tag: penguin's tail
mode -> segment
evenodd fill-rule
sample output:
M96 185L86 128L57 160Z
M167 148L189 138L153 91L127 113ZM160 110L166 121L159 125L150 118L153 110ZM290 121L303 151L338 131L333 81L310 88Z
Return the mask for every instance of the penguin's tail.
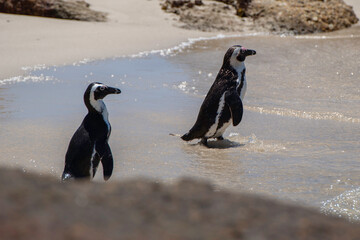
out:
M182 140L187 141L193 140L194 138L192 136L191 137L189 133L183 134L185 135L171 133L168 135L176 137L180 137Z
M178 137L182 137L181 136L180 134L170 133L168 134L171 136Z
M194 138L189 132L187 133L182 136L181 137L182 140L186 141L190 141L194 139Z

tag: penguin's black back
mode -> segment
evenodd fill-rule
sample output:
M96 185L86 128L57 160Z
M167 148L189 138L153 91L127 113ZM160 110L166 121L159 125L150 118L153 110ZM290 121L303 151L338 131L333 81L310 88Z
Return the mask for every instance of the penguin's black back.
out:
M186 141L189 141L196 138L202 138L206 134L209 129L215 122L219 105L220 99L224 93L226 91L236 87L236 81L238 77L237 71L229 65L224 64L220 70L214 82L206 96L202 104L196 121L194 125L187 134L183 135L181 138ZM221 122L227 121L231 116L229 108L225 105L220 121Z
M257 51L244 48L240 45L234 45L228 49L224 56L223 62L222 66L201 107L196 122L189 132L180 137L185 141L189 141L195 138L202 138L202 143L206 144L207 138L214 138L223 139L222 134L229 125L231 118L233 126L237 126L241 121L243 113L243 106L242 101L246 91L245 70L245 66L244 62L247 56L255 55Z

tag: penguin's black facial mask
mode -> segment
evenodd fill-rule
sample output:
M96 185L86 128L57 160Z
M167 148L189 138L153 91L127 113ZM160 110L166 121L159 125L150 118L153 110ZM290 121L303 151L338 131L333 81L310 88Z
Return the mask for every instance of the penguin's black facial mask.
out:
M248 56L255 55L256 53L256 51L251 49L247 49L243 47L240 47L240 49L239 53L236 58L237 60L241 62L245 61L246 57Z
M105 85L100 85L102 86L98 86L94 92L94 96L95 100L102 99L109 94L120 94L121 92L121 90L117 88L110 87Z

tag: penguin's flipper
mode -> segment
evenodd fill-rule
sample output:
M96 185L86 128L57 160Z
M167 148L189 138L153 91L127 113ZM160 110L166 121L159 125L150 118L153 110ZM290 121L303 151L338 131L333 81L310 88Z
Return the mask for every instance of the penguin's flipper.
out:
M226 103L230 109L233 122L233 126L236 126L241 122L243 114L243 105L240 96L236 91L235 89L227 92L226 91L225 100Z
M99 143L98 141L96 144L96 150L100 157L103 168L103 174L104 180L108 180L111 177L113 169L113 159L110 147L106 141Z

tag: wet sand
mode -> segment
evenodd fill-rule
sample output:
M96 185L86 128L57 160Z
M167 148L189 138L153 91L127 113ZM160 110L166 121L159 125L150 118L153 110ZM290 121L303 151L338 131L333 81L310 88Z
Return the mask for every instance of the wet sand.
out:
M113 130L110 142L115 160L114 174L110 181L141 176L171 182L181 176L199 177L212 181L217 187L266 195L276 198L285 199L331 211L335 209L334 201L331 206L326 203L348 191L352 191L351 197L341 198L341 202L349 204L348 200L359 194L359 144L360 104L358 82L359 77L360 27L355 27L351 29L329 34L298 37L260 36L201 41L171 56L150 55L146 57L110 59L77 65L51 68L30 73L27 82L21 83L17 77L3 85L0 91L2 128L0 132L0 144L7 147L2 148L0 164L4 166L20 167L24 170L53 175L56 179L61 175L67 144L86 113L82 100L83 92L89 82L100 81L121 88L122 94L108 97L105 101L107 105ZM257 50L258 54L247 59L248 91L244 101L245 111L243 120L239 127L227 129L225 136L227 141L210 143L211 148L206 148L194 142L186 143L168 133L184 133L193 125L203 98L217 74L227 47L238 43ZM355 219L360 208L355 204L345 215ZM102 181L100 168L95 180Z

